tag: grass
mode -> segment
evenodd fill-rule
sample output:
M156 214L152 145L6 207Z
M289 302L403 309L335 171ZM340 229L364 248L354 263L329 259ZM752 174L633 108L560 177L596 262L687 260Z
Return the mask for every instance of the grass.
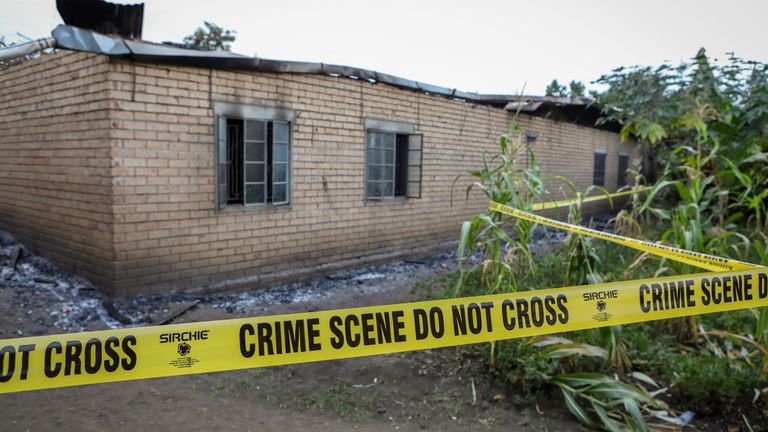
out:
M741 422L742 414L750 419L753 430L766 430L760 419L768 418L768 407L759 400L753 403L755 389L767 386L760 376L759 358L744 354L754 349L737 341L709 337L682 344L661 321L622 326L620 334L632 366L624 373L641 372L651 377L661 386L670 389L664 398L678 412L689 409L699 416L713 414L724 415L730 420ZM613 376L616 372L607 361L596 358L578 357L560 361L547 358L538 354L540 350L525 343L523 338L496 342L492 368L490 346L486 344L482 349L487 366L494 379L507 383L520 392L515 397L523 402L551 390L549 379L559 373L594 372ZM592 244L602 261L601 276L605 282L639 279L652 277L659 267L659 261L655 259L642 260L635 266L638 252L610 243L597 241ZM535 257L537 271L519 275L518 286L520 290L564 287L565 274L563 270L567 265L567 255L554 250L549 254L543 254ZM717 329L748 336L754 331L754 318L748 309L700 316L698 323L707 330ZM458 275L455 273L427 278L414 286L414 292L426 299L452 298ZM579 343L602 345L599 330L588 330L561 335ZM479 269L465 275L465 295L483 295L485 291L479 288ZM646 227L646 233L656 231L651 227Z
M365 400L359 397L350 386L350 384L344 381L339 381L333 386L313 394L308 399L308 405L323 411L329 411L333 412L342 418L356 420L370 417L376 412L375 407Z

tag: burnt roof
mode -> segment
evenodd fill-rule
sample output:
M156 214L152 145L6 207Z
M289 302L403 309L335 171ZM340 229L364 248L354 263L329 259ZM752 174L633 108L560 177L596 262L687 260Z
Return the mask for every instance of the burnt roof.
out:
M102 0L56 0L57 8L65 24L105 34L112 34L127 38L140 38L142 33L144 5L143 3L132 5L110 3Z
M510 111L518 111L551 119L557 121L562 121L616 132L620 132L621 126L618 122L609 121L599 125L596 123L602 116L601 110L593 98L577 97L573 98L567 97L539 96L521 96L515 101L510 102L504 107Z
M159 44L110 36L69 25L59 25L52 33L59 48L95 53L147 62L230 70L242 70L278 73L319 74L366 80L373 83L382 83L405 89L486 105L504 108L510 111L520 111L530 115L546 117L558 121L564 121L617 132L621 127L617 124L595 125L601 111L590 98L565 98L473 93L416 81L370 70L334 64L276 60L251 57L225 51L207 51L183 48L177 45Z

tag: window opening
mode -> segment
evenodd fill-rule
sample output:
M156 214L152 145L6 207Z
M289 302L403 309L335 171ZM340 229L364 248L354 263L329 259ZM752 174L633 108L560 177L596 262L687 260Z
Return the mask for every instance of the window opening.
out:
M397 134L396 137L395 164L395 171L394 196L406 196L407 191L408 171L408 135Z
M368 131L366 137L366 184L365 190L367 199L376 199L400 197L415 198L421 198L421 180L422 136L418 134L401 134L379 131Z
M629 164L629 155L619 155L618 181L617 183L619 187L627 186L627 180Z
M284 204L289 202L289 183L290 126L288 122L253 119L243 119L220 117L218 122L219 146L219 209L227 205Z
M228 184L231 185L228 189L227 198L227 203L242 203L243 195L243 120L231 119L227 119L227 158Z
M598 152L594 152L594 163L593 180L593 184L599 186L604 186L605 180L605 167L606 153Z

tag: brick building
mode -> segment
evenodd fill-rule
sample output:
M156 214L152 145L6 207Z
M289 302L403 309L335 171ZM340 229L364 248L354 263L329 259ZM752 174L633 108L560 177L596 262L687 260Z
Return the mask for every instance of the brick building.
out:
M347 67L257 60L228 53L201 52L108 37L62 25L54 33L60 50L0 71L0 227L14 234L29 247L115 295L186 289L246 288L309 277L339 268L446 248L457 239L459 225L487 205L479 193L464 201L462 186L450 205L453 178L481 166L482 152L493 153L521 101L518 97L470 94ZM614 130L593 127L596 109L578 101L538 98L524 104L519 120L545 174L566 176L582 189L596 181L615 191L625 179L619 175L637 156L634 142L621 142Z

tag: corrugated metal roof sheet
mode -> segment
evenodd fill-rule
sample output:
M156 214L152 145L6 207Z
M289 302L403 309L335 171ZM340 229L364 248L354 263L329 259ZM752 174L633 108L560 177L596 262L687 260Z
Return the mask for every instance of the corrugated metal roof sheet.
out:
M66 24L98 32L104 34L113 34L128 38L140 38L142 34L144 3L130 5L109 3L102 0L57 0L57 10Z
M503 107L511 111L520 110L529 114L548 117L594 127L600 112L591 99L585 98L570 98L482 94L465 92L460 90L433 85L365 69L321 63L287 61L257 58L224 51L205 51L181 48L176 46L124 39L102 35L92 31L68 25L60 25L52 33L57 42L58 47L75 50L128 58L140 61L233 70L248 70L278 73L321 74L351 78L386 84L401 88L487 105ZM618 125L601 125L601 129L617 130Z

